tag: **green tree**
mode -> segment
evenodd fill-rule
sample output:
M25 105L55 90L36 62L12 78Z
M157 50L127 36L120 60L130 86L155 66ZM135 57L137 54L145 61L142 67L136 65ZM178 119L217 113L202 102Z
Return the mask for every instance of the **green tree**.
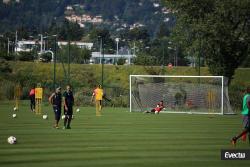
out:
M100 51L100 45L102 40L102 42L103 48L105 53L114 53L115 51L115 46L116 46L114 41L111 37L110 33L108 29L102 29L94 28L90 33L90 38L93 42L94 40L94 50L96 51Z
M170 30L166 23L162 23L159 28L158 32L157 33L157 38L161 38L170 36L171 31Z
M32 52L19 52L17 56L18 60L23 61L33 61L34 60L36 56L34 51L30 51Z
M155 65L157 61L156 57L152 56L149 54L145 52L139 52L135 58L134 59L134 64L139 65L147 66L151 66Z
M65 19L62 25L59 30L58 35L59 35L59 39L64 40L69 40L74 41L72 40L78 41L82 39L80 38L82 38L84 34L84 30L81 28L80 27L77 23L70 22L66 20ZM57 34L56 32L55 34Z
M46 52L46 53L41 54L40 57L40 61L45 62L50 62L52 60L52 56L51 53Z
M240 0L242 1L234 0L185 0L181 1L171 0L162 0L175 14L177 18L177 23L172 37L174 41L185 48L187 52L191 52L199 58L202 56L209 68L210 72L214 75L222 75L228 77L229 83L233 77L235 69L244 61L249 53L250 33L250 26L249 22L250 16L250 0Z
M138 27L140 28L135 28L131 30L128 32L128 36L129 40L134 41L140 41L145 45L147 45L150 40L150 36L147 29L144 27Z
M117 65L124 65L126 63L126 59L124 58L119 58L117 61Z
M0 74L4 76L7 75L7 74L12 72L12 70L8 62L1 58L0 59Z
M83 63L87 63L91 56L91 51L85 48L79 48L78 46L72 45L70 47L70 60L72 63L83 64ZM59 54L58 54L61 58L60 60L63 62L68 62L69 50L69 46L67 45L65 46L61 46L63 47L59 50Z

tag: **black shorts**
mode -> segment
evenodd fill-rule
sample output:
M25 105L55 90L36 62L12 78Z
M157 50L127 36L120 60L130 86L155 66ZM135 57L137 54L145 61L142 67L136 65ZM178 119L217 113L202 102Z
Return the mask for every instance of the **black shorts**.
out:
M61 115L61 107L55 106L53 106L53 108L55 116L55 120L58 120L59 122Z
M250 117L249 115L244 115L243 118L243 126L245 129L249 129L250 125L249 127Z
M73 113L73 107L72 106L68 106L68 108L67 112L64 106L64 115L69 115L70 117Z
M32 105L35 105L35 96L33 95L31 96L30 97L30 101Z

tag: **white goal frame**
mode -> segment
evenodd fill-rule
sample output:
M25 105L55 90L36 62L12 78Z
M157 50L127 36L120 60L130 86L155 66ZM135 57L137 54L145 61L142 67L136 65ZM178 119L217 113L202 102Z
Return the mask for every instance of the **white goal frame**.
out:
M186 113L193 114L191 113L198 114L215 114L222 115L224 114L223 110L224 106L223 107L224 97L224 76L195 76L179 75L130 75L129 79L130 89L130 112L132 112L132 77L138 77L151 78L155 77L160 78L216 78L221 79L221 112L219 113L211 113L191 112L166 112L169 113Z

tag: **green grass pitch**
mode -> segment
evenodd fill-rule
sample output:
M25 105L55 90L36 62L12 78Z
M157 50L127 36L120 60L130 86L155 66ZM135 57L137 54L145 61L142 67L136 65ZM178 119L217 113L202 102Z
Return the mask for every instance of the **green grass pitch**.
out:
M7 102L1 102L0 107L0 167L7 167L88 167L145 167L168 166L172 167L191 166L200 167L204 166L209 167L234 166L249 165L250 161L224 161L220 160L220 150L233 148L229 141L232 136L241 130L241 119L240 115L228 116L218 116L178 114L161 114L157 115L137 113L129 113L128 109L118 108L104 108L102 117L95 117L95 107L80 107L80 112L74 114L75 118L72 122L72 130L53 129L53 113L50 105L43 107L43 111L47 112L49 116L49 120L43 120L41 115L36 115L30 112L27 102L22 104L17 114L17 118L12 118L13 110L13 103ZM12 135L18 139L17 145L11 145L7 143L7 138ZM240 141L236 148L245 148L250 149L248 143ZM60 124L62 128L62 120Z

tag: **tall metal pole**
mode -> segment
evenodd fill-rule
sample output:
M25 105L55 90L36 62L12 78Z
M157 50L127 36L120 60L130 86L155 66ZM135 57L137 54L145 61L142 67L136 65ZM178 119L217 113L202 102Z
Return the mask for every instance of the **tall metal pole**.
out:
M71 49L70 51L71 47L70 49L71 42L69 39L68 44L68 78L67 76L68 81L67 81L69 85L70 83L70 61L71 63L70 57Z
M18 42L17 44L18 36L18 32L16 30L15 37L15 46L14 51L15 49L15 55L14 53L15 57L15 62L17 58L17 48Z
M200 66L201 68L200 59L201 54L200 56L201 52L201 38L199 38L199 49L198 62L198 74L200 77Z
M174 48L177 50L175 50L176 52L176 68L178 65L178 46Z
M134 51L133 52L133 56L135 56L136 49L135 42L134 40L133 43L133 47Z
M101 37L102 49L102 78L101 83L102 87L104 87L103 82L104 84L104 50L102 38Z
M100 64L102 63L102 59L101 61L102 57L101 59L102 55L102 37L100 37Z
M43 35L41 33L41 41L40 48L41 46L40 50L41 55L43 51Z
M162 66L166 65L165 64L165 44L163 40L163 46L162 44L163 50L163 62Z
M116 54L118 57L119 51L119 38L116 38L115 40L117 44Z
M54 50L55 48L54 55L54 75L53 82L54 90L56 90L56 64L57 50L57 36L55 36L54 43Z
M10 45L9 47L10 42L9 41L9 37L7 38L8 42L8 46L7 44L8 48L6 49L8 49L7 54L9 57L10 49Z

